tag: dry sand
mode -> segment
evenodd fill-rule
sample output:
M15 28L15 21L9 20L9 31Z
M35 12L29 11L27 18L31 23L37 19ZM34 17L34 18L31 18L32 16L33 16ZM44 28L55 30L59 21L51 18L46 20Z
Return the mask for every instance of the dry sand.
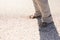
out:
M39 32L39 29L37 19L29 19L28 16L34 14L34 10L35 12L32 0L0 0L0 40L60 40L60 0L49 0L49 3L51 11L53 17L54 23L55 21L56 30L55 31L43 32ZM51 28L50 30L52 30Z

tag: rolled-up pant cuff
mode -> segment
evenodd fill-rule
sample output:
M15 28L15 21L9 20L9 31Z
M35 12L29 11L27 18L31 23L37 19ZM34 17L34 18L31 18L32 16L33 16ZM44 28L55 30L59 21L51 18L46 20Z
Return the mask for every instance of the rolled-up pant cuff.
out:
M53 21L52 17L46 17L48 18L43 18L41 19L43 23L44 22L49 23Z

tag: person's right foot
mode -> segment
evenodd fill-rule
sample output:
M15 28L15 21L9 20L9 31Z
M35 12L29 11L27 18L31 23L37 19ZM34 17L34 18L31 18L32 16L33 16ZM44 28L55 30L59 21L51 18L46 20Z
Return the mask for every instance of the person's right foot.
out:
M41 12L37 11L33 14L35 15L30 15L29 18L33 19L37 18L41 18Z
M40 14L39 16L32 15L28 17L32 19L38 18L41 18Z

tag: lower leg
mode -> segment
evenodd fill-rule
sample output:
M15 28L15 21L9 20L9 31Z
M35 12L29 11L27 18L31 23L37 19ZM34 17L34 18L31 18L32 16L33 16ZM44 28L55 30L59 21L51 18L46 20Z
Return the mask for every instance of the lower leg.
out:
M34 15L36 16L40 16L41 14L41 12L40 11L36 0L33 0L34 8L35 6L35 11Z
M52 18L53 17L49 15L51 15L50 10L48 3L48 0L38 0L38 5L42 15L42 22L46 22L49 23L53 21ZM49 16L50 16L50 17L49 18Z

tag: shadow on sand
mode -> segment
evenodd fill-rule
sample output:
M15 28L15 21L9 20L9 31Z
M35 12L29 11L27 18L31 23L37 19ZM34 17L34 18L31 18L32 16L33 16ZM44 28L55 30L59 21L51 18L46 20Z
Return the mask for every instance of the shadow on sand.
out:
M41 27L39 26L39 28L40 40L60 40L60 37L58 33L55 25L54 24L50 24L50 25L47 26L49 27ZM40 18L37 18L38 22L38 25L40 24L41 20Z

